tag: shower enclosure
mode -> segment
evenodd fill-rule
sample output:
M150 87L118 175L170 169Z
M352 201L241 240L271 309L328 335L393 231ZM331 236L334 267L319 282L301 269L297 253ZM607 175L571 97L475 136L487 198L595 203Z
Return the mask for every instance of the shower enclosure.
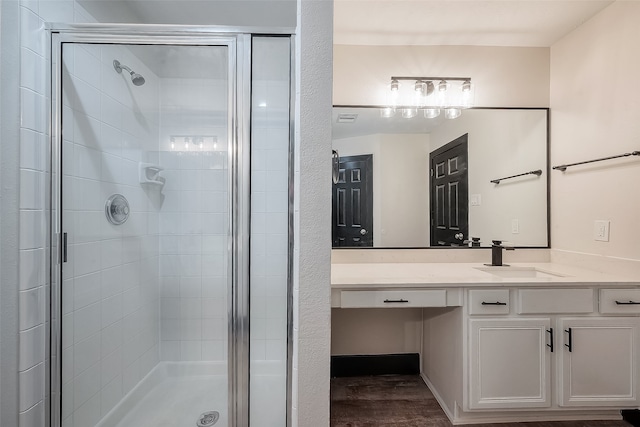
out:
M200 27L90 26L52 28L51 268L51 426L238 426L281 427L289 424L291 329L291 137L291 36L254 36L247 32L214 32Z

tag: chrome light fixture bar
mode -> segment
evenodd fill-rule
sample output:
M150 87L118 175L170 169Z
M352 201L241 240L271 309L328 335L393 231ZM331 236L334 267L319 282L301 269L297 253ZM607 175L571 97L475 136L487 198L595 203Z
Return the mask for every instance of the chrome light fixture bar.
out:
M411 118L419 116L429 119L437 118L444 110L444 116L449 119L455 119L461 115L463 109L472 108L474 99L474 88L469 77L418 77L392 76L389 88L389 98L386 107L381 110L381 116L387 118L394 117L399 109L403 118ZM411 81L412 84L402 85L401 81Z

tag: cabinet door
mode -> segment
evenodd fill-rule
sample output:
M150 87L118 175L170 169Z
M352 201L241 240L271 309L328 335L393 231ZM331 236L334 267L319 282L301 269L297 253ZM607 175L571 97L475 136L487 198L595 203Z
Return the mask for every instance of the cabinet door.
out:
M562 337L559 341L560 362L558 368L560 406L637 406L640 401L638 397L638 384L639 330L639 318L604 317L600 318L559 318L559 329L558 333L562 332ZM571 338L571 349L569 349L569 338Z
M527 318L525 319L488 319L470 320L469 337L469 409L550 407L550 349L547 345L550 341L550 318Z

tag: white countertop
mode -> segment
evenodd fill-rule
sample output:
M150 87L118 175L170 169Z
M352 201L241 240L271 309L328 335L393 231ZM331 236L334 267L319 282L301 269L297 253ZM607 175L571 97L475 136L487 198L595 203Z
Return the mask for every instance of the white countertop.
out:
M480 263L332 263L331 282L332 289L394 288L398 287L411 288L450 287L473 287L534 286L541 287L558 286L582 286L589 284L611 287L616 286L640 286L640 279L630 279L556 263L511 263L509 267L490 267ZM485 270L519 270L532 268L543 273L548 272L550 276L533 278L521 277L502 277L492 274Z

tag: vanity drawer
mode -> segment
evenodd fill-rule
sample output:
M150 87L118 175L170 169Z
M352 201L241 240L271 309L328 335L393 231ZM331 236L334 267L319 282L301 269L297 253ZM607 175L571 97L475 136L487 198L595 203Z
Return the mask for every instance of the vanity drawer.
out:
M629 314L640 313L640 289L601 289L600 292L599 309L600 313L607 314Z
M387 291L341 291L341 308L365 308L388 307L396 308L403 307L443 307L447 306L446 290L442 289L436 290L409 290Z
M494 314L508 314L510 310L509 297L509 289L496 289L492 290L469 290L469 314L473 315Z
M572 313L590 313L594 311L593 289L520 289L518 292L518 314L548 314L561 313L565 314Z

